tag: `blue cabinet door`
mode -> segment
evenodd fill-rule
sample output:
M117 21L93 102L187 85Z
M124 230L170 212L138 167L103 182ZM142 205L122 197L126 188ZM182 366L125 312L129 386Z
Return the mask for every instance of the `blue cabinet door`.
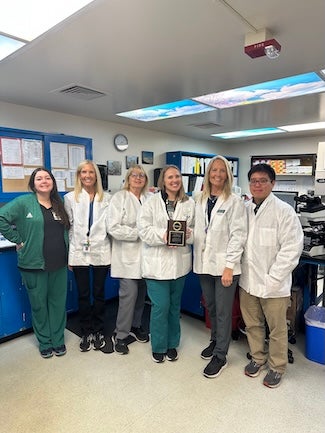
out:
M24 330L31 328L32 324L31 317L31 311L28 296L25 288L22 283L20 274L17 268L17 260L15 250L10 251L0 252L0 269L2 270L2 274L0 284L0 314L0 338L6 337Z
M204 318L204 308L201 301L202 293L198 275L191 272L187 275L182 296L181 309L186 312L197 315Z
M68 279L67 294L66 307L67 313L74 312L78 310L78 292L74 276L72 271L68 270Z
M119 286L119 279L111 277L109 273L108 275L105 283L105 300L112 299L118 296Z

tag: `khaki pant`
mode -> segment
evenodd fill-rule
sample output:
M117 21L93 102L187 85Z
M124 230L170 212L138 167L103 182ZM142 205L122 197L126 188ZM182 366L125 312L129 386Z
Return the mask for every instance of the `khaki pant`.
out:
M245 323L248 342L252 358L256 363L261 364L268 362L269 368L282 374L284 373L288 360L288 331L287 327L286 314L289 303L290 297L274 298L265 299L256 297L249 294L240 287L240 305L243 318ZM265 319L269 328L269 341L268 350L265 343L266 331L266 326Z

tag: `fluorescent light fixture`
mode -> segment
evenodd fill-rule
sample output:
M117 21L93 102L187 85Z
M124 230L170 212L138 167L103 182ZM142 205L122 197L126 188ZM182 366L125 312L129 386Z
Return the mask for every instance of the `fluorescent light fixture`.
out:
M146 122L190 115L211 111L215 111L215 108L205 105L199 103L192 100L183 100L169 103L135 110L127 112L117 113L118 116L126 117L135 120Z
M94 0L57 0L53 1L35 0L0 0L0 6L1 10L0 17L0 35L10 38L16 39L16 50L20 48L27 42L29 42L45 32L93 1ZM8 52L8 42L0 39L0 60L15 51ZM8 54L2 54L7 50ZM20 46L18 41L21 41Z
M295 132L311 130L324 129L325 129L325 122L315 122L313 123L299 124L293 125L279 126L279 128L287 132Z
M0 34L0 60L1 60L25 45L25 42L19 41Z
M325 122L316 122L314 123L301 124L293 125L281 126L274 128L266 128L247 130L227 132L223 133L215 134L211 134L211 136L224 139L229 139L242 138L263 135L291 132L307 131L312 130L325 129Z
M246 130L229 132L216 134L211 134L211 136L220 138L225 139L243 138L247 137L263 135L274 134L278 133L282 133L285 132L277 128L260 128L262 129L258 129Z
M216 108L227 108L261 102L287 98L325 91L325 82L319 75L313 72L280 79L253 85L225 91L201 96L192 99L195 101L212 106Z

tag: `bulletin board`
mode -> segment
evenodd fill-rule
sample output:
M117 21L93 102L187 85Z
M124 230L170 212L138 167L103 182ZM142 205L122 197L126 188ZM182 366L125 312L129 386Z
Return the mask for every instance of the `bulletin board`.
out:
M89 138L78 137L61 134L52 134L14 129L6 128L0 128L0 168L1 172L0 181L0 201L7 201L16 196L28 191L28 184L30 176L35 168L44 166L52 171L57 183L58 191L62 193L72 190L74 187L75 171L80 162L85 159L92 159L92 140Z

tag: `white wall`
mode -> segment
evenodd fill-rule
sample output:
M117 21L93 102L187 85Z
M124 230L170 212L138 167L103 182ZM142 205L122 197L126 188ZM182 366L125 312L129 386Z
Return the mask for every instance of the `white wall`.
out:
M122 176L109 176L109 187L113 192L119 189L126 171L125 164L125 155L137 155L141 164L141 151L154 151L154 165L144 165L148 173L151 185L153 185L153 169L165 165L165 152L181 150L214 154L223 152L222 146L209 142L204 142L174 135L155 132L139 128L81 117L2 102L0 100L0 126L5 127L45 132L60 133L76 136L93 138L93 160L100 164L106 164L107 160L122 161ZM118 152L113 145L113 137L118 133L122 133L128 136L129 148L124 152Z
M250 168L250 157L254 155L271 155L294 154L317 153L318 141L324 141L324 136L316 136L300 138L290 138L270 140L247 141L237 144L226 143L222 145L218 143L205 142L174 135L155 132L140 128L126 126L116 123L112 123L24 106L0 102L0 126L45 132L61 133L93 139L93 160L100 164L106 164L107 160L116 160L122 162L122 176L109 176L109 187L113 192L120 188L125 172L125 155L137 155L141 164L141 150L154 151L154 165L145 165L149 176L151 186L153 182L153 170L157 167L162 167L165 163L165 152L180 150L215 154L219 153L240 158L239 173L239 184L244 192L248 192L247 172ZM118 133L125 133L129 140L129 149L124 152L118 152L113 145L113 136ZM301 176L298 180L299 192L304 192L313 186L313 179Z

